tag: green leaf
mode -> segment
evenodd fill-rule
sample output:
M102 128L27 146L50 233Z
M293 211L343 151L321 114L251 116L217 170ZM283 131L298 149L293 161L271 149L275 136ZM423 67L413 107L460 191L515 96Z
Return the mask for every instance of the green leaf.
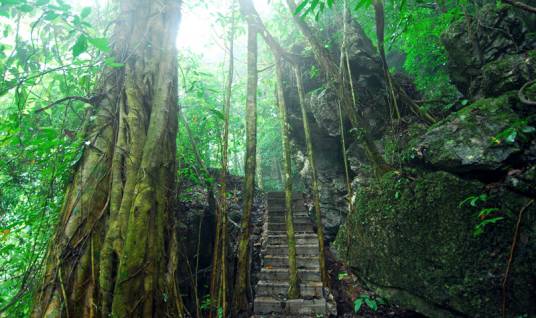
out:
M13 5L18 4L21 2L18 0L0 0L1 5Z
M98 49L103 52L109 52L110 50L109 43L108 45L108 40L105 38L88 38L88 42L94 46Z
M81 11L80 16L82 19L90 15L92 10L91 7L84 7Z
M484 208L486 209L482 209L479 213L479 216L480 218L485 217L494 212L498 212L500 210L497 208Z
M517 131L514 129L512 129L505 139L506 142L510 143L514 143L517 136Z
M376 301L367 297L367 298L364 299L365 302L370 309L374 311L377 311L377 305Z
M532 133L536 131L536 128L531 126L525 126L520 130L524 133Z
M372 4L372 0L360 0L356 5L354 9L356 11L363 7L368 7Z
M302 17L306 17L309 13L314 12L314 11L318 5L319 4L319 0L312 0L310 5L309 7L302 16Z
M56 19L59 15L59 14L53 11L50 11L46 13L43 18L48 21L50 21Z
M104 60L105 65L106 65L113 68L119 68L124 66L125 65L124 63L120 63L116 62L114 57L109 57Z
M504 217L493 217L495 218L487 219L481 222L474 228L473 234L476 238L477 237L484 233L484 228L485 230L486 225L491 224L497 223L499 221L504 219Z
M348 273L346 272L339 272L338 275L338 280L342 280L346 278L347 276L348 278Z
M87 51L88 46L87 43L87 37L84 35L80 35L72 48L73 57L77 57L81 54Z
M361 298L357 298L354 302L354 311L355 313L359 312L361 308L363 303L363 299Z
M27 12L28 13L33 11L34 7L30 5L26 4L24 4L20 6L19 5L18 9L23 12Z
M299 15L299 14L305 7L309 2L309 0L303 0L296 8L296 9L293 14L294 16Z

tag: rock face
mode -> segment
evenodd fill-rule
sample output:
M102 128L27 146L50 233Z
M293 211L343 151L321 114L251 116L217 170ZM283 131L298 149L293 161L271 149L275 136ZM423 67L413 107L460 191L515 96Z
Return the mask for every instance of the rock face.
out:
M461 20L455 23L448 32L443 34L442 39L448 53L448 64L450 79L463 94L470 97L482 97L492 92L496 82L501 90L495 92L495 96L514 88L509 82L520 82L526 79L525 72L517 69L525 69L524 60L528 57L524 53L536 47L536 37L524 22L522 17L509 7L506 6L500 9L496 9L494 4L490 4L482 8L474 18Z
M515 220L510 214L516 215L530 200L501 189L496 189L474 208L468 203L459 205L469 197L485 193L484 184L476 181L466 181L445 172L423 173L414 171L406 171L408 177L390 173L376 182L360 189L357 195L356 212L350 216L343 230L339 232L337 243L341 255L347 252L350 265L381 295L431 317L499 317L502 298L500 283L505 271ZM510 310L519 313L534 313L535 309L531 299L534 295L534 265L536 261L535 239L536 233L534 229L536 206L531 205L525 212L515 261L510 274L508 301ZM502 222L485 226L484 233L477 237L473 234L480 221L478 217L479 212L486 207L498 209L497 216L506 217Z
M302 61L302 70L316 70L304 78L304 87L306 91L307 109L313 137L319 180L323 221L326 228L326 236L330 242L334 239L340 225L344 222L347 212L346 184L342 162L341 132L338 111L338 103L336 91L333 83L324 83L324 74L318 72L319 68L315 65L314 58L310 56ZM370 40L359 25L351 22L348 32L350 46L348 50L350 67L354 76L354 83L360 110L372 128L375 137L380 137L385 128L384 123L389 119L389 108L385 98L385 85L380 60ZM287 86L285 94L291 127L291 135L296 151L295 160L298 172L310 190L310 167L305 155L305 143L301 118L301 112L292 73L289 69L287 82L291 84ZM349 119L343 113L343 126L346 133L347 147L353 143L355 148L360 148L354 137L349 134L350 126ZM333 52L333 56L338 56L339 52ZM340 47L340 42L333 46Z
M511 158L520 153L523 145L523 140L518 140L515 130L509 129L522 121L519 115L514 112L513 108L517 101L517 94L511 93L499 97L482 99L452 114L445 119L429 129L423 136L418 139L418 143L414 150L416 157L437 169L454 172L485 171L495 171L507 169Z
M200 296L208 294L209 290L212 259L214 247L216 220L216 205L213 194L207 191L206 185L193 185L186 182L181 185L180 197L177 215L179 222L178 235L181 253L181 259L179 273L179 282L184 302L191 312L195 312L195 293ZM237 249L238 249L239 224L242 214L242 193L243 177L228 175L226 182L230 195L227 202L230 221L228 225L229 233L228 260L228 268L233 268ZM257 193L255 198L251 217L253 225L251 235L252 244L259 241L262 228L262 210L263 198ZM252 264L253 272L257 272L260 268L260 257L258 249L252 248ZM216 179L220 171L211 169L210 173ZM233 272L228 275L229 285L234 281ZM195 281L193 275L197 278L197 286L193 285Z
M466 98L464 105L432 126L428 126L417 119L401 105L404 121L396 127L389 125L389 112L385 99L385 86L375 50L358 27L353 27L350 54L350 62L360 101L360 110L373 129L372 136L385 160L396 170L383 176L375 176L359 142L348 135L346 139L355 196L355 210L346 216L345 185L336 96L330 89L332 83L319 83L319 78L307 80L308 107L320 177L322 203L325 225L332 237L337 233L335 244L338 255L350 264L361 279L388 300L431 317L500 317L503 298L507 308L507 317L530 317L536 314L536 242L536 129L536 108L520 101L517 91L536 75L534 21L507 6L486 5L472 21L457 21L442 38L448 53L451 80ZM306 181L309 174L309 165L303 154L305 149L298 105L291 84L287 92L293 140L296 146L296 163ZM505 274L519 214L520 225L509 273ZM525 88L526 97L536 100L536 83ZM343 118L345 132L350 130L347 118ZM306 68L314 64L312 59L307 59ZM407 92L416 99L419 93Z

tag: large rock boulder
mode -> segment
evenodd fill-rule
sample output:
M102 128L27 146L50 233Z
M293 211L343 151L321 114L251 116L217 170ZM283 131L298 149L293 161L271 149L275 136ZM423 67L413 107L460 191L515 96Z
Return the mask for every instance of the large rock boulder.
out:
M506 295L508 317L536 314L536 305L533 301L536 296L535 282L536 278L536 205L527 205L530 200L500 188L487 190L484 184L476 181L466 181L445 172L422 173L407 170L400 173L389 173L376 182L359 188L356 197L356 209L339 232L336 243L339 255L343 256L360 277L384 297L406 308L415 310L429 317L501 317L502 281L505 274L517 216L524 206L528 206L524 212L514 258L509 274ZM483 226L483 234L475 237L475 231L485 220L500 216L499 222ZM492 214L481 219L478 214L485 208L496 208Z
M497 8L495 4L489 4L480 9L476 16L457 21L441 36L448 55L448 68L451 81L466 96L479 98L486 95L492 88L486 85L495 85L493 81L502 82L508 82L510 76L523 77L519 74L511 74L509 70L504 69L505 64L509 69L520 66L518 62L523 61L523 53L536 48L536 37L527 26L526 21L517 11L508 6ZM500 59L506 56L513 56L500 65L487 66L483 79L483 67ZM511 89L520 88L516 82L516 87L506 85L505 89ZM499 78L489 77L492 73ZM500 71L495 73L493 68ZM501 94L495 92L495 96ZM512 64L510 68L507 64ZM491 83L488 79L492 79Z
M479 85L478 89L482 92L484 96L498 96L504 93L521 87L536 76L536 50L532 50L525 53L513 55L506 55L501 59L485 64L482 68L481 76L478 83L475 82L474 86Z
M414 156L433 168L459 173L473 171L483 171L503 173L510 168L515 156L521 154L522 150L527 143L534 138L533 129L529 118L523 118L514 110L518 103L517 94L513 92L498 97L482 99L450 115L445 119L430 128L425 134L418 138L413 148Z

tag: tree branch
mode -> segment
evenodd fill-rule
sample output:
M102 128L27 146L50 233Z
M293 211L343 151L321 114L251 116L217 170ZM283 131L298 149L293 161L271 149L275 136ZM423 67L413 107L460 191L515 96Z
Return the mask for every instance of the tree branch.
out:
M94 105L100 96L94 96L89 98L80 96L67 96L65 97L60 99L44 107L38 109L33 113L39 113L47 110L57 105L67 101L74 100L80 101L89 104Z
M536 13L536 7L533 7L522 2L514 0L502 0L502 2L521 9L531 13Z

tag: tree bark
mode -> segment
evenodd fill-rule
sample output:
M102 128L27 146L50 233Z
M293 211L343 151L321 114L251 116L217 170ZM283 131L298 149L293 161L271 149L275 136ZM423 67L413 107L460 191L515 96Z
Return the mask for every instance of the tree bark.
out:
M288 245L289 280L288 299L295 299L299 297L299 291L297 271L296 248L296 243L293 219L293 205L291 155L291 150L289 138L289 128L284 91L281 57L274 52L274 56L276 68L277 86L277 98L280 116L280 120L282 141L284 169L283 177L285 197L285 217Z
M258 75L257 72L257 29L251 15L243 11L247 21L247 75L247 81L246 122L246 148L243 214L241 219L237 266L233 299L233 317L237 317L239 313L248 311L248 297L247 293L249 266L249 246L251 218L251 212L253 204L255 180L256 160L256 100ZM240 7L242 8L252 0L240 0Z
M43 282L36 295L31 317L146 317L181 316L182 304L175 282L175 272L178 261L173 202L175 198L177 111L177 54L175 43L180 15L180 0L143 1L139 0L123 0L119 3L120 15L112 39L112 56L126 65L122 68L104 69L95 95L103 96L96 107L92 108L92 115L85 128L86 137L84 152L66 192L60 220L47 254Z
M315 221L317 228L317 233L319 244L319 258L321 278L324 286L328 287L328 278L325 259L325 242L320 203L320 197L318 183L318 179L315 160L311 134L309 123L305 106L305 94L303 84L302 75L297 66L294 68L301 112L304 129L304 133L306 142L307 154L311 169L312 185L313 202L315 213ZM341 135L343 135L343 131L341 131Z
M231 28L229 34L229 62L224 107L224 128L223 135L222 158L220 182L220 200L222 220L221 231L222 238L221 259L221 283L222 305L223 317L226 317L228 311L227 298L228 294L227 281L227 266L228 224L227 197L226 182L228 166L229 123L230 111L231 105L232 87L234 71L234 6L231 4L232 15Z
M384 44L384 32L385 24L384 9L383 0L374 0L373 2L375 13L376 34L377 38L378 46L378 50L382 64L384 74L384 78L386 83L387 96L389 103L391 107L391 119L393 119L393 112L396 117L398 121L401 117L396 96L394 90L391 75L390 75L386 58ZM347 20L350 14L345 2L345 27L347 24Z

